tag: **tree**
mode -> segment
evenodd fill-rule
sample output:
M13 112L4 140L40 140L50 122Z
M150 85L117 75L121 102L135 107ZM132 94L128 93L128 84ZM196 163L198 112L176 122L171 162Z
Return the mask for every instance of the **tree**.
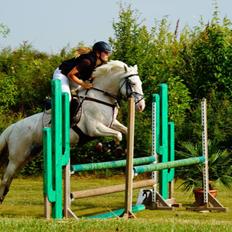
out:
M137 116L140 119L136 126L139 129L137 133L140 135L136 138L138 141L134 144L139 144L140 148L134 148L140 150L140 153L145 150L150 151L149 144L151 144L151 130L146 129L151 127L151 108L152 94L159 91L159 84L163 82L167 82L169 86L170 99L170 111L169 109L170 118L176 122L177 128L182 124L185 118L186 109L189 109L190 105L190 101L189 92L182 80L178 75L178 59L177 55L180 48L179 44L174 33L169 32L169 24L166 18L163 18L160 23L156 21L150 32L148 30L142 23L142 20L139 19L138 12L132 10L130 6L127 8L121 8L119 14L119 21L112 24L115 31L115 38L110 39L114 51L112 59L117 59L122 60L130 65L138 64L139 75L142 79L147 108L145 112L141 115ZM126 121L127 116L126 114L121 117ZM148 139L139 141L139 137ZM126 110L126 105L122 107Z
M193 98L201 99L202 97L206 97L210 96L211 92L214 90L221 92L222 91L228 96L232 97L232 68L231 64L232 56L232 49L231 45L232 41L232 32L230 28L231 24L229 20L225 18L222 24L215 24L215 19L212 19L212 22L210 24L206 25L204 29L198 33L195 32L191 38L191 43L186 45L181 52L181 56L183 63L183 68L180 72L180 76L184 79L186 84L190 91Z

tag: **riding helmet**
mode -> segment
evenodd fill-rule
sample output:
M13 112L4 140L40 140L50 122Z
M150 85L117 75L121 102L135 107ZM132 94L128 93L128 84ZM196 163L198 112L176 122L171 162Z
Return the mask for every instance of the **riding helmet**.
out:
M93 46L93 50L94 52L98 51L103 52L107 52L111 53L112 51L111 46L107 43L103 41L98 41L100 42L96 42Z

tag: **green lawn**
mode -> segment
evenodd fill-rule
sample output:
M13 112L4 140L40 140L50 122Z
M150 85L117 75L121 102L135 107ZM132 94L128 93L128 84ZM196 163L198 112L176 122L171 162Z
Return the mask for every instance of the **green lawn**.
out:
M67 219L59 221L50 220L50 221L45 220L43 216L43 209L42 178L18 178L13 181L10 191L1 207L0 231L15 231L92 231L158 231L232 231L232 213L230 209L232 208L232 192L221 188L219 192L218 199L223 205L229 209L226 213L220 213L216 212L212 213L201 213L186 211L185 207L190 206L193 201L193 196L176 188L174 196L179 203L182 203L183 208L178 208L172 211L150 210L143 211L136 214L137 219L132 219L127 221L123 219L97 220L81 220L77 221L73 219ZM124 193L116 193L114 194L77 200L72 203L72 210L79 216L88 215L103 212L108 212L111 210L124 207ZM118 176L111 178L97 178L92 176L90 177L72 177L72 190L78 190L97 187L123 183L124 180L122 176ZM134 201L136 201L138 190L134 191ZM176 187L180 184L177 182Z

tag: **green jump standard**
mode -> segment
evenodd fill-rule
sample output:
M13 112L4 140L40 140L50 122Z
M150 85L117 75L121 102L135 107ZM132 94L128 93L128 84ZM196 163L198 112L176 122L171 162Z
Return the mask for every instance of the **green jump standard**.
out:
M171 161L163 163L156 163L148 165L143 165L135 167L134 168L134 172L135 174L139 174L147 172L157 171L165 169L173 168L183 166L187 166L195 164L202 163L206 160L205 159L202 155L201 157L197 157L184 159L173 161Z

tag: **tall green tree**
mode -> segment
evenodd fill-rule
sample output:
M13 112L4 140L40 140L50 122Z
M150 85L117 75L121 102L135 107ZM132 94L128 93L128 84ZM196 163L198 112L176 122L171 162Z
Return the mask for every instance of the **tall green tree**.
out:
M231 24L228 19L224 19L222 25L216 24L214 18L211 23L205 26L199 33L195 33L191 39L191 43L184 47L181 52L181 56L183 60L184 69L180 70L180 75L185 81L190 91L193 98L210 97L211 92L215 90L219 92L223 91L226 94L231 97L232 91L232 68L231 64L232 56L232 37Z
M177 55L180 48L179 44L174 33L169 32L169 24L166 18L163 18L160 23L156 21L150 32L139 18L137 11L133 11L130 6L129 7L120 9L119 16L119 21L112 24L115 32L115 37L110 39L110 41L114 48L113 59L117 59L122 60L128 64L131 65L137 64L139 68L139 74L142 80L144 92L146 99L147 110L141 115L137 115L140 119L137 126L140 139L141 138L147 138L147 140L138 141L139 144L148 150L151 143L151 104L152 94L159 91L159 84L165 82L169 84L170 100L170 118L175 121L177 125L181 125L185 117L185 111L190 107L190 99L188 90L176 71L178 63ZM126 118L126 114L122 117Z

